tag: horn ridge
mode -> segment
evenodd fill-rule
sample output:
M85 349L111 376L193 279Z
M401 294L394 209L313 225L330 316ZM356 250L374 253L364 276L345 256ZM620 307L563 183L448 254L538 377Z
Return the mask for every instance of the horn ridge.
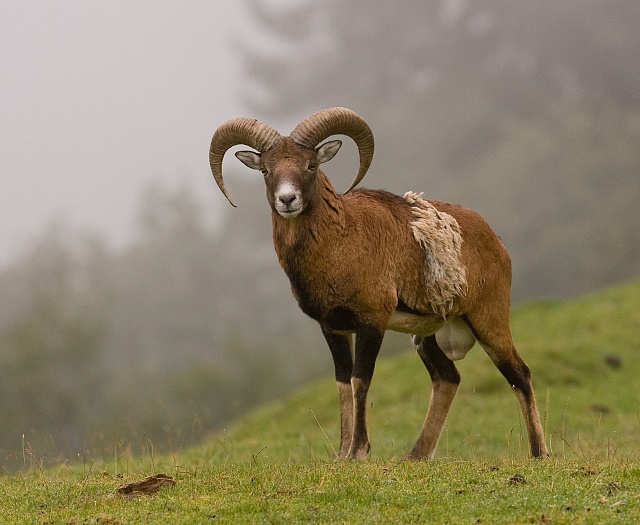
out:
M360 165L357 175L345 193L351 191L362 179L366 173L372 161L374 149L374 139L372 131L364 119L352 110L342 107L335 107L322 110L312 114L297 125L290 136L299 145L313 149L323 140L332 135L343 134L353 139L359 149Z
M215 180L220 189L232 206L236 206L226 190L222 174L222 162L224 155L229 148L239 144L244 144L262 153L273 147L281 135L268 125L261 122L254 118L239 117L228 120L219 126L212 137L209 155L210 167Z

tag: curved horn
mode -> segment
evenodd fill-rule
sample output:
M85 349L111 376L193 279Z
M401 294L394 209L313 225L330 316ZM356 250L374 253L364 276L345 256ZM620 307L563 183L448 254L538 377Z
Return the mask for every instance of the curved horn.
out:
M222 173L222 162L225 152L230 148L239 144L244 144L255 149L261 153L271 148L280 137L279 133L269 126L253 118L239 117L226 121L217 128L212 138L209 154L209 158L212 174L220 189L232 206L236 206L225 189Z
M348 136L354 140L358 148L360 160L359 170L355 178L345 193L351 191L364 177L372 161L374 149L374 140L372 131L364 119L351 110L341 107L335 107L316 112L305 119L294 129L290 136L297 144L313 149L323 140L332 135L340 134Z

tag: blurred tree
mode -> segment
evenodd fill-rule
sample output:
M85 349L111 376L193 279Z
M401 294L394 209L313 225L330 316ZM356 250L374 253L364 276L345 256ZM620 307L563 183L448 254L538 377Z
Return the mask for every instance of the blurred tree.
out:
M640 17L640 4L623 0L590 0L578 3L570 0L531 2L520 0L436 0L427 2L404 0L394 3L358 0L347 3L331 0L321 4L304 0L277 9L272 0L248 0L261 33L260 46L241 41L245 73L250 79L245 94L247 104L267 116L299 115L339 100L368 107L386 108L388 104L403 104L407 96L428 94L439 82L450 88L453 83L462 82L466 91L477 86L466 83L477 75L486 82L501 74L516 75L493 83L496 99L504 108L525 115L539 108L526 102L525 85L513 86L523 79L528 87L542 90L540 102L556 96L585 97L595 101L604 96L625 109L640 109L640 69L629 66L640 63L640 37L637 28Z
M246 409L276 397L331 369L331 360L317 326L299 311L277 262L270 239L269 210L263 194L241 180L230 181L244 210L227 217L239 230L220 223L213 229L206 224L200 203L187 186L173 190L151 185L144 193L140 207L139 240L117 254L112 252L95 236L79 235L57 224L49 228L22 258L0 272L0 368L2 376L0 383L0 458L17 457L2 466L22 466L22 437L44 456L55 456L54 445L66 459L90 447L94 454L112 453L114 444L135 442L142 449L150 439L157 451L186 444L221 426Z
M105 302L99 300L92 273L94 267L82 267L79 256L64 240L65 234L59 227L55 227L39 240L31 251L14 271L14 280L19 286L21 299L13 303L8 295L2 295L7 305L15 308L10 319L0 329L0 369L4 378L0 383L0 397L3 407L0 417L0 450L19 449L22 435L29 439L42 440L54 435L63 442L77 449L82 446L86 433L97 421L105 382L98 365L99 353L106 336Z
M381 2L300 2L276 9L269 0L251 0L261 44L244 43L241 49L247 78L245 98L259 117L289 124L324 106L346 105L366 116L376 135L377 153L366 186L383 186L399 193L408 189L423 191L431 198L461 202L480 211L504 239L517 264L513 297L574 294L615 280L638 276L638 186L640 163L637 152L640 104L640 3L623 0L556 1L460 0ZM625 200L602 184L605 180L632 193ZM617 234L603 243L602 220L606 218ZM327 172L343 172L339 159ZM617 210L605 217L603 210Z

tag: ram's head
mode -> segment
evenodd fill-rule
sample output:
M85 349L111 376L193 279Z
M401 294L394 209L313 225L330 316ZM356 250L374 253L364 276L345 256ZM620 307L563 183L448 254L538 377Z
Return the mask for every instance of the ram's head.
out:
M359 150L360 166L356 176L346 193L355 187L365 175L373 157L374 145L373 134L365 121L351 110L339 107L322 110L304 119L293 131L289 137L284 137L268 125L252 118L236 118L223 123L216 131L212 139L209 156L212 173L220 189L231 204L235 206L225 187L222 174L222 159L228 149L239 144L247 145L258 151L238 151L235 156L250 168L261 171L265 178L268 200L273 210L285 218L295 217L303 211L315 191L317 175L319 165L332 159L341 147L341 141L334 140L319 144L331 135L346 135L355 141Z

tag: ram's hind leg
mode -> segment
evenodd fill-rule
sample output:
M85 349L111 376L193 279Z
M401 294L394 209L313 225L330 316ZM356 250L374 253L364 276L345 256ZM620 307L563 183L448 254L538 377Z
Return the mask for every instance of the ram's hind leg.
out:
M494 347L483 345L490 357L499 356L494 362L513 389L520 406L526 424L529 440L530 452L533 457L547 456L547 451L543 431L532 385L530 369L513 348L513 353L509 359L503 360L501 356L504 355L503 351L496 352Z
M543 431L532 385L530 369L518 354L513 343L507 314L499 319L493 318L487 321L481 317L468 316L474 334L486 352L511 386L519 403L525 422L529 438L530 452L533 457L547 456L547 451Z
M435 336L424 338L414 336L414 343L418 352L430 375L432 382L432 391L428 411L419 437L413 449L409 455L409 459L427 459L433 456L447 416L460 382L460 376L453 362L449 360L437 344Z

